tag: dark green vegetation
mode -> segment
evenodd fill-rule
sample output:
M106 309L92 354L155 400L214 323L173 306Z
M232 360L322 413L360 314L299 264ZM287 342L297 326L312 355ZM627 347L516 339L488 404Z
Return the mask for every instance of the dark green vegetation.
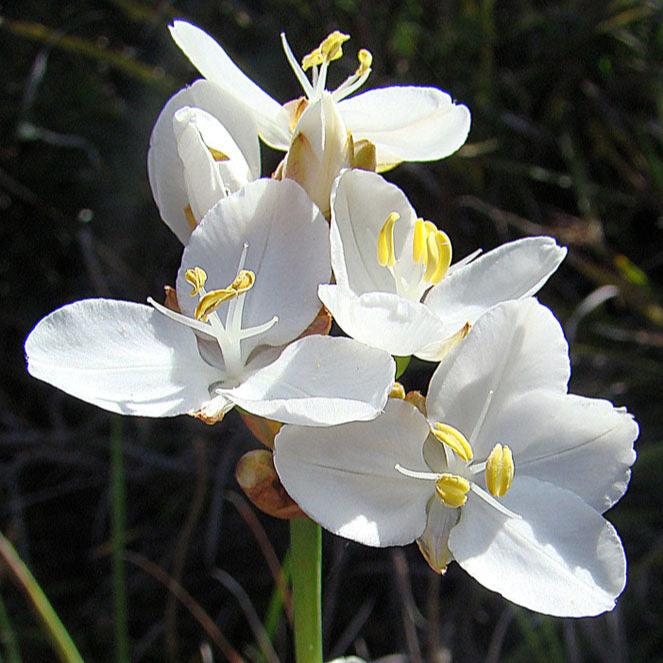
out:
M160 221L147 184L145 160L150 129L166 97L195 76L165 30L172 16L191 18L218 38L239 63L279 100L300 95L280 50L278 32L284 28L296 53L304 54L335 27L352 34L348 54L363 46L374 53L374 70L368 86L398 83L431 84L449 90L473 110L473 127L467 147L443 163L401 166L388 176L403 186L419 212L449 232L458 255L527 234L550 233L571 249L568 259L540 296L555 311L572 341L573 391L628 406L642 426L630 492L609 515L622 535L630 562L629 585L614 613L594 620L552 620L512 607L452 567L443 579L432 576L416 549L373 550L325 537L325 651L330 657L348 652L374 657L408 651L410 661L511 662L625 663L663 660L663 471L663 8L657 0L564 2L471 0L393 0L239 1L26 0L2 4L0 30L0 292L3 350L0 389L0 527L38 579L87 662L121 660L127 644L133 661L208 661L207 642L218 662L231 644L247 661L290 660L290 637L278 610L269 613L277 562L287 549L287 528L248 507L232 475L241 453L256 445L234 413L214 429L185 418L171 421L118 420L31 379L24 371L22 341L38 319L60 305L87 296L106 296L143 301L174 280L181 246ZM8 573L0 573L0 656L11 663L54 660L50 645ZM422 384L427 367L417 363L408 370L414 384ZM348 58L332 70L340 79L355 62ZM274 154L265 154L265 173L278 163ZM277 654L265 644L264 623Z

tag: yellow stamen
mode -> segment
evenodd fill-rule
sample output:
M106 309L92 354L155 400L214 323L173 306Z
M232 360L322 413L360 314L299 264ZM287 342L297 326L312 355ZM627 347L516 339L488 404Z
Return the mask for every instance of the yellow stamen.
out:
M434 284L438 283L443 279L447 272L451 263L452 257L452 253L451 242L448 236L442 231L437 230L434 235L434 239L436 247L437 261L436 267L430 277L430 281Z
M462 433L452 426L445 423L435 422L432 432L435 438L450 448L463 460L467 462L473 459L473 451L470 444Z
M393 267L396 262L394 247L394 241L393 232L396 221L401 217L397 212L391 212L385 221L378 235L377 250L377 259L380 266Z
M211 147L207 146L208 150L212 156L214 161L217 162L229 161L230 157L221 151Z
M432 275L436 272L439 259L439 255L438 246L435 237L436 230L427 234L426 245L427 256L426 259L426 269L424 275L424 280L431 282L432 280Z
M338 31L334 31L321 42L320 46L312 51L303 58L302 63L303 70L306 71L313 66L317 66L321 65L325 62L329 63L342 57L342 44L351 38L349 36Z
M457 508L463 506L467 500L467 494L470 489L469 481L461 476L445 473L438 478L435 483L437 494L446 506L453 508Z
M190 293L190 296L195 296L199 294L203 288L207 279L207 273L200 267L197 266L192 269L185 270L185 279L193 288Z
M236 290L237 295L242 294L250 289L255 284L255 273L249 270L241 270L228 288Z
M350 36L337 30L333 32L320 43L320 49L327 62L328 62L342 58L342 44L349 40Z
M406 393L403 385L399 382L395 382L389 394L389 398L405 399Z
M487 489L494 497L501 497L506 494L512 484L515 468L511 451L509 447L498 443L494 447L487 459L485 473Z
M242 294L251 288L255 281L255 274L249 270L241 270L231 284L225 288L211 291L205 294L200 300L194 312L194 317L199 320L206 322L209 315L218 309L222 303Z
M422 263L425 267L427 258L426 247L427 232L423 218L418 218L415 223L413 241L413 259L415 263Z
M357 56L359 62L359 66L355 72L355 75L362 76L370 70L372 63L373 57L369 50L364 49L360 49Z

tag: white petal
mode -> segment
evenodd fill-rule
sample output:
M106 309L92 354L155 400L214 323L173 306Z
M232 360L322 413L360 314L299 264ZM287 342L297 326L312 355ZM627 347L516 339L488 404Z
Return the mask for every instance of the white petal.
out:
M298 340L288 346L276 361L251 375L238 388L223 390L227 397L247 411L281 422L315 426L328 426L351 421L372 419L382 411L394 381L395 363L387 353L368 347L350 339L313 335Z
M276 149L287 149L290 141L289 120L286 112L281 105L259 87L236 66L218 43L202 30L184 21L178 20L169 28L173 39L191 62L205 78L220 86L226 93L246 105L256 121L261 136L265 142Z
M384 414L371 422L353 423L327 428L284 426L276 437L274 460L277 471L287 491L305 512L327 529L341 536L372 546L404 545L412 541L423 532L426 522L426 504L434 489L433 482L407 477L395 470L395 465L400 464L414 470L427 471L421 455L422 443L428 432L428 426L423 416L412 405L397 399L389 399Z
M450 155L465 143L470 127L470 111L463 105L454 104L450 96L437 88L427 87L396 86L370 90L340 102L339 107L347 125L356 140L367 138L376 145L379 171L404 161L427 161L440 159Z
M453 557L448 547L449 534L457 522L460 515L460 509L446 507L440 498L435 495L429 499L427 507L427 521L425 530L416 542L429 565L439 573L443 573Z
M337 284L351 288L356 294L378 291L397 292L394 280L388 269L379 265L377 258L377 242L380 231L388 215L393 211L401 215L394 227L395 255L400 256L404 251L416 217L416 213L401 190L377 174L356 169L345 171L338 180L332 193L332 219L331 230L332 264Z
M451 532L449 546L457 562L480 583L515 603L545 614L576 617L596 615L611 609L625 585L626 562L621 542L614 528L593 509L571 492L528 477L517 478L506 496L502 500L507 508L522 516L518 519L508 518L471 492L458 523Z
M498 305L480 319L466 338L441 361L432 378L427 397L428 418L432 421L443 421L459 429L472 442L476 461L484 460L496 442L509 442L495 438L494 424L513 402L524 394L536 389L544 389L565 394L570 372L568 349L561 327L551 312L532 298ZM519 425L519 421L512 421L514 427Z
M633 443L638 434L638 426L626 411L615 408L607 401L538 390L526 394L498 413L491 427L491 435L496 441L509 445L513 453L517 476L529 476L552 483L575 493L594 508L602 512L611 507L625 492L630 476L629 468L635 460Z
M468 264L454 271L428 292L424 301L439 317L459 327L466 322L474 323L484 312L501 302L529 297L537 292L557 268L566 255L566 249L558 246L553 238L547 237L533 237L507 243L485 254Z
M367 345L384 350L393 355L405 356L417 353L421 349L440 338L445 338L449 331L442 322L422 304L402 298L394 294L381 292L372 292L357 296L351 291L336 285L320 285L318 296L332 314L335 320L345 333Z
M183 211L190 203L184 178L183 168L173 127L173 117L179 109L189 106L206 111L223 125L221 133L225 131L224 144L218 148L226 154L230 151L235 155L237 150L241 158L240 167L248 168L248 177L253 180L260 175L260 156L255 123L250 114L246 113L244 106L225 93L217 85L205 80L199 80L174 95L166 104L160 114L151 135L148 156L148 175L154 197L163 219L183 243L187 242L192 230ZM229 147L228 138L236 148Z
M155 417L179 415L197 408L209 398L208 386L221 377L220 372L203 362L197 350L195 334L189 329L167 318L150 307L138 304L91 298L58 309L42 320L29 335L25 346L29 372L35 377L45 381L76 397L110 411L124 414Z
M328 224L303 190L294 181L261 179L249 184L241 190L219 202L204 218L193 233L184 251L177 282L178 299L183 312L192 316L198 299L189 295L191 288L183 277L187 269L200 265L208 274L206 290L224 288L234 280L244 245L248 244L245 268L256 274L255 286L246 293L242 324L244 328L260 325L276 316L280 319L268 332L242 341L243 352L246 357L259 344L284 345L298 336L315 317L321 307L316 293L318 284L328 282L330 276ZM218 310L221 320L225 319L228 308L227 303Z
M285 160L284 176L294 179L301 185L326 218L330 216L330 195L333 183L340 171L350 165L349 142L346 128L329 93L324 92L319 100L307 107L297 125L290 148Z

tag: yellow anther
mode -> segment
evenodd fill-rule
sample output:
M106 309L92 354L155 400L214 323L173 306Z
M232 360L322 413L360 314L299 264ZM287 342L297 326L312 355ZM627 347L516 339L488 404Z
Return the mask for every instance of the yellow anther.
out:
M413 259L415 263L420 263L426 265L427 254L426 250L427 230L423 218L419 218L415 221L413 240Z
M426 268L423 279L429 282L432 282L432 276L437 270L439 259L439 254L438 245L435 238L436 231L432 231L427 234L426 247L426 263L425 261Z
M335 31L321 42L320 46L312 51L303 58L302 63L303 70L306 71L313 66L318 66L326 62L328 63L342 57L342 44L351 37L338 31Z
M211 155L214 161L217 162L229 161L230 157L221 151L211 147L207 146L207 148Z
M395 382L391 389L389 394L389 398L405 399L406 393L403 385L399 382Z
M394 247L394 239L393 235L395 222L401 217L397 212L391 212L385 221L378 235L377 248L377 259L380 266L387 267L393 267L396 262Z
M199 266L186 270L185 275L185 279L193 288L190 293L190 296L195 296L199 294L203 288L207 279L207 273Z
M202 296L194 312L194 317L199 320L206 322L209 315L218 309L222 303L242 294L251 288L255 281L255 274L249 270L241 270L231 284L225 288L211 291Z
M362 76L367 73L370 69L372 64L373 58L372 54L368 50L364 49L360 49L357 56L359 62L359 66L355 72L355 75Z
M320 46L306 55L302 60L302 67L305 72L312 67L315 66L321 65L324 60L324 57L320 48Z
M487 489L494 497L501 497L506 494L512 484L515 468L511 451L508 446L497 443L494 447L487 459L485 473Z
M208 292L201 298L194 312L194 317L198 320L206 322L209 315L219 308L222 303L237 296L237 292L229 287Z
M470 444L462 433L452 426L439 422L435 422L432 432L435 438L450 448L463 460L467 462L473 459L473 451Z
M467 494L470 489L470 484L468 480L458 475L444 473L438 478L435 483L437 494L446 506L453 508L457 508L463 506L467 500Z
M434 240L436 247L436 252L437 260L435 268L430 276L429 280L434 284L438 283L443 279L447 272L451 263L452 257L452 251L451 242L448 236L442 231L437 230L434 235Z
M321 43L319 48L327 62L339 59L342 57L342 44L349 40L350 36L337 30L326 37Z
M237 295L241 294L253 287L255 280L255 273L249 270L241 270L233 281L228 287L230 289L235 290Z

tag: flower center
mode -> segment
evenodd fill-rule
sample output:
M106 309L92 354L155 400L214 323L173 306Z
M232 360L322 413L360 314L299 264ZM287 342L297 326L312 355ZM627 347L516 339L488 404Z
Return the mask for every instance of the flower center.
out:
M241 377L247 358L242 352L241 341L265 333L279 321L277 316L258 326L242 328L242 318L246 293L253 287L256 277L253 271L244 268L249 244L244 244L236 276L227 287L206 292L207 273L200 267L196 266L185 271L185 279L193 287L189 296L200 298L193 315L193 319L158 304L150 298L149 303L158 310L173 319L200 332L217 342L223 357L225 368L225 379L237 380ZM221 320L217 311L225 302L229 301L225 324Z
M471 490L501 512L512 517L517 517L497 501L494 497L503 497L509 489L513 481L515 469L512 453L508 446L499 444L495 445L485 462L473 463L474 453L470 441L456 428L446 423L434 422L431 427L432 436L444 446L447 463L447 468L452 471L440 473L413 471L396 464L395 469L401 474L417 479L430 480L435 482L435 493L448 508L459 508L467 502L467 494ZM487 493L473 478L484 471ZM480 427L479 423L473 432L473 438ZM480 422L485 415L481 415Z
M419 218L415 221L412 242L412 257L415 264L420 266L418 277L413 280L410 275L406 280L397 268L400 259L396 257L394 239L394 226L401 216L396 212L391 212L384 222L377 238L377 260L379 265L390 270L395 282L397 293L401 296L418 301L428 288L440 282L448 271L452 258L452 250L450 238L442 231L438 230L432 222Z
M351 37L338 31L334 31L323 40L318 47L313 50L304 57L300 66L289 45L284 33L281 34L282 45L287 59L306 95L309 101L317 100L325 89L328 67L331 62L340 59L343 55L342 46ZM371 73L372 55L367 49L361 49L357 56L359 64L355 72L351 75L337 88L332 93L332 98L336 103L356 91L366 80ZM311 80L305 73L311 69Z

